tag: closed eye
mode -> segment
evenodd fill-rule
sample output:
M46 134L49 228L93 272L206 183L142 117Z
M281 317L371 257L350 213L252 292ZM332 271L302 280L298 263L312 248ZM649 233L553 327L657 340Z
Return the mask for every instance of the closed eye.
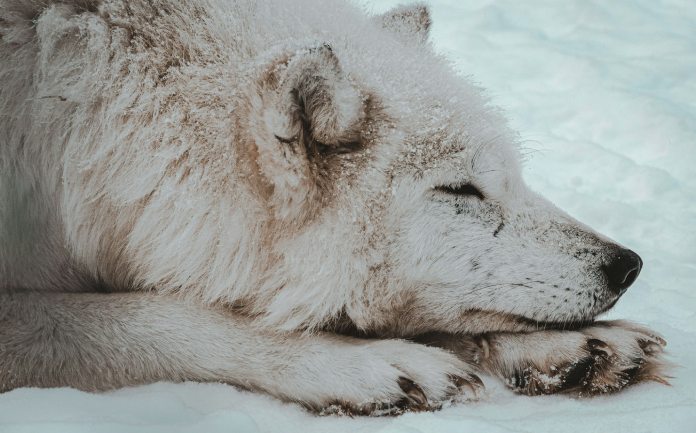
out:
M485 196L478 188L470 183L466 183L462 184L443 186L438 186L434 188L437 191L449 194L460 196L474 196L481 200L484 200Z

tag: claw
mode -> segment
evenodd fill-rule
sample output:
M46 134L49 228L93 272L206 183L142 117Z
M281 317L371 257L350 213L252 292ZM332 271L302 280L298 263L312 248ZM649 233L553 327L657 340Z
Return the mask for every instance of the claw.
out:
M648 329L643 329L638 331L643 334L643 337L645 337L640 339L643 340L651 341L663 347L667 346L667 342L664 338Z
M646 355L654 355L663 352L663 345L656 343L658 342L643 340L639 340L639 345L640 347Z
M666 340L663 338L659 336L655 335L653 335L653 338L663 347L665 347L667 344Z
M463 377L458 375L450 375L449 378L458 390L461 390L465 385L473 391L475 391L470 381Z
M614 353L611 349L608 344L598 339L590 339L586 342L590 350L591 354L596 355L607 357L612 355Z
M484 388L485 386L483 382L480 378L480 377L474 374L469 375L469 377L470 382L471 381L474 382L476 388Z
M410 401L418 406L426 406L428 402L427 398L421 387L411 380L405 377L399 377L398 382L399 386L406 395Z
M450 379L459 391L465 386L476 396L478 393L478 389L483 387L483 383L479 377L472 374L465 378L465 377L457 375L450 375Z

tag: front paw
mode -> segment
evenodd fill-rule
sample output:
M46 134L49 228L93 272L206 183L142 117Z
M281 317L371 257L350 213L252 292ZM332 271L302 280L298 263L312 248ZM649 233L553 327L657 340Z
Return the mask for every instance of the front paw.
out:
M360 415L380 416L385 415L396 415L409 411L430 411L440 409L445 402L475 399L483 385L480 379L473 373L471 368L453 355L443 350L397 340L381 340L349 349L349 353L341 354L342 360L334 365L333 381L340 381L341 392L334 390L335 396L328 397L319 409L319 414ZM350 360L349 365L343 366L344 360Z
M570 336L565 342L556 342L553 353L543 360L520 365L508 379L508 385L517 392L529 395L549 394L563 392L583 397L617 392L630 385L645 381L653 381L668 384L664 371L667 365L662 358L663 350L666 344L664 339L650 330L628 322L620 321L600 322L579 332L554 333L550 340L554 340L565 334L581 334L578 336Z

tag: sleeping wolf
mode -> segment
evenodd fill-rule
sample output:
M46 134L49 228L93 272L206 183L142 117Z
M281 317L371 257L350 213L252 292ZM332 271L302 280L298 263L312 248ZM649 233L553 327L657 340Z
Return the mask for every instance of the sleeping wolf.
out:
M638 255L586 227L528 189L522 179L515 135L477 89L457 76L428 43L429 13L423 5L400 7L379 16L368 16L360 9L338 0L64 0L0 0L0 388L70 386L86 390L102 390L157 381L221 381L312 407L370 415L439 408L444 401L473 398L483 386L476 373L498 376L519 393L592 395L613 392L643 380L664 381L663 339L649 330L627 322L592 322L613 305L639 275L642 263Z

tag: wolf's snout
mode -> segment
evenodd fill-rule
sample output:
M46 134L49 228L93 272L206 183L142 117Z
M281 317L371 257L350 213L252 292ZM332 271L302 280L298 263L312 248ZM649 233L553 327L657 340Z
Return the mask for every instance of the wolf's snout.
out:
M602 268L607 276L609 289L619 295L623 294L630 285L635 281L641 270L643 264L641 258L633 251L626 249L619 249L614 255L610 263Z

